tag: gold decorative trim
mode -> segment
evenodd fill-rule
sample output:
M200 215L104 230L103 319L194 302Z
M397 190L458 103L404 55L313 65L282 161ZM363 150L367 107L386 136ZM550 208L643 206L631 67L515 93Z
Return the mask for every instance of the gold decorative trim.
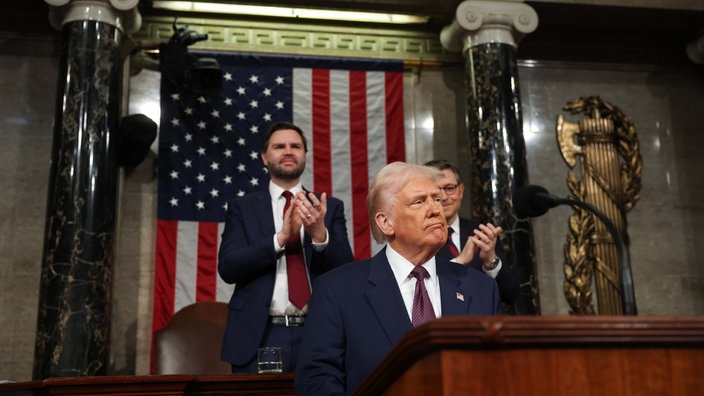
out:
M358 57L376 59L395 59L419 63L464 63L461 54L443 52L438 33L404 30L361 28L299 24L188 18L178 18L178 25L188 25L189 30L208 35L208 39L194 44L189 48L203 50L268 53L280 53L315 56ZM173 34L173 18L165 17L145 17L142 27L132 38L139 41L158 40L168 40Z

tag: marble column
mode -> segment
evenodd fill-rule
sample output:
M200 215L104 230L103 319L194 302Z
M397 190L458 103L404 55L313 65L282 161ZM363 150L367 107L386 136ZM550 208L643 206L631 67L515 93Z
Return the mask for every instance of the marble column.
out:
M50 22L63 32L54 123L52 156L46 214L45 235L41 276L33 378L105 375L108 366L111 317L111 298L117 204L117 134L121 115L123 57L120 53L120 45L124 34L136 31L140 22L136 7L137 0L88 1L78 0L45 0L50 6Z
M530 226L528 221L517 219L512 210L512 195L515 189L528 183L525 146L522 128L521 103L519 91L517 59L517 44L524 35L535 30L538 24L538 16L531 7L519 1L482 1L470 0L458 4L454 21L442 30L441 41L445 49L452 51L462 51L465 61L465 80L467 96L467 114L470 149L470 186L472 217L477 220L500 225L504 231L502 240L510 262L502 264L508 266L520 280L521 286L518 301L511 307L506 307L510 314L539 314L537 283Z

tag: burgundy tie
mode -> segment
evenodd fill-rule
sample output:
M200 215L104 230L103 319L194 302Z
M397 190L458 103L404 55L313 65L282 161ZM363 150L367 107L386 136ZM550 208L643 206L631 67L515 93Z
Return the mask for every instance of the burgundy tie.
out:
M454 229L450 227L448 227L448 233L447 246L450 252L452 253L453 257L457 257L459 256L459 252L457 248L452 241L452 234L454 233Z
M289 299L297 308L302 309L306 304L310 297L310 293L300 239L300 234L298 230L295 230L295 234L291 235L286 244L285 251L287 267L288 286L289 294ZM282 195L286 198L284 209L284 217L289 208L293 194L289 191L284 191Z
M412 312L412 323L414 327L418 326L436 317L423 280L430 277L428 271L420 265L417 265L409 275L416 278L416 282Z

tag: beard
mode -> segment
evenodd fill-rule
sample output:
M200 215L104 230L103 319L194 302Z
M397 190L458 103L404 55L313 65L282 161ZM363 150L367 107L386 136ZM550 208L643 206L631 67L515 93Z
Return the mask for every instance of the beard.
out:
M290 170L282 168L278 164L274 165L270 164L268 168L270 176L273 177L284 180L289 180L289 181L297 179L301 176L304 171L305 167L305 162L299 163L297 167Z

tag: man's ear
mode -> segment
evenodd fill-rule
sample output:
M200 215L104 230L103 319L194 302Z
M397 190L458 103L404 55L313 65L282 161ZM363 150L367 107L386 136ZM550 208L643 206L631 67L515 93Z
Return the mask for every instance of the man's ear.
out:
M383 234L388 237L395 234L394 224L392 220L387 213L382 212L378 212L375 216L375 221L378 227Z

